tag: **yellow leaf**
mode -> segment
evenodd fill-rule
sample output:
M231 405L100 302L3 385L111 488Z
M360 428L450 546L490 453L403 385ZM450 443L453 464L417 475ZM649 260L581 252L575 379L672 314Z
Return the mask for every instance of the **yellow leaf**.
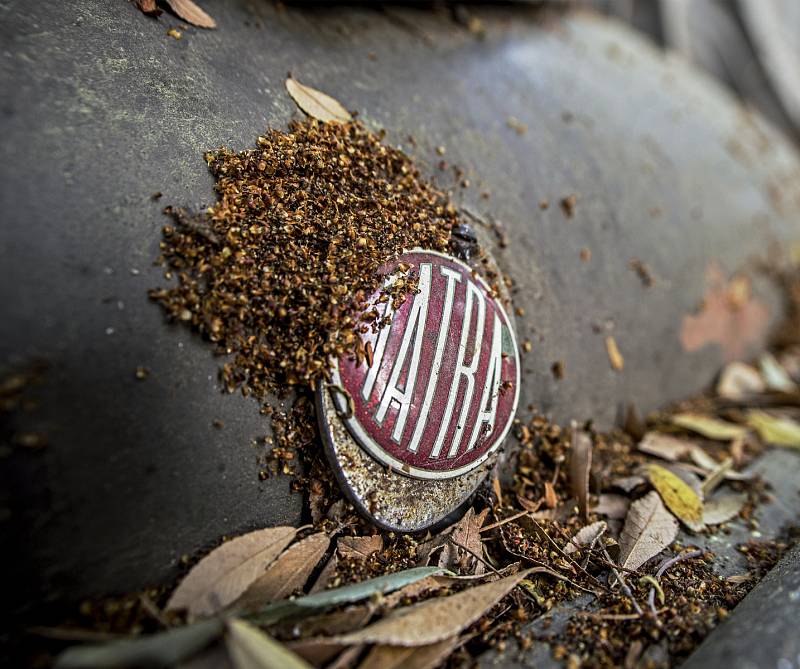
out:
M754 411L748 413L746 422L756 430L762 440L770 444L794 448L800 448L800 424L788 418L778 418L761 411Z
M651 464L647 468L648 477L651 483L661 497L668 509L691 529L697 529L702 526L703 510L703 504L697 493L685 482L675 474L667 469L658 465Z
M676 414L671 417L673 424L688 430L702 435L710 439L722 441L729 441L744 436L747 432L747 427L741 426L700 414L684 413Z

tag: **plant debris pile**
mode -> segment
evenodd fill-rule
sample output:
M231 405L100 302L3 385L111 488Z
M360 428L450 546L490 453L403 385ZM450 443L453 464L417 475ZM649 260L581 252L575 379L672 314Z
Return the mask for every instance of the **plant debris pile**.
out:
M234 354L222 368L224 387L260 398L298 384L313 386L326 372L329 357L363 353L357 331L376 325L377 314L366 301L379 283L378 269L386 261L413 247L446 251L452 227L458 224L457 212L446 196L423 180L413 162L401 151L382 144L383 135L367 131L360 122L322 123L313 119L291 124L289 133L273 130L258 138L257 147L237 153L224 148L204 156L216 181L219 202L195 217L179 209L168 209L176 224L163 228L162 257L178 284L151 291L150 296L161 304L173 320L187 324L214 343L221 354ZM391 289L396 293L380 299L401 299L410 286L410 281L397 280Z

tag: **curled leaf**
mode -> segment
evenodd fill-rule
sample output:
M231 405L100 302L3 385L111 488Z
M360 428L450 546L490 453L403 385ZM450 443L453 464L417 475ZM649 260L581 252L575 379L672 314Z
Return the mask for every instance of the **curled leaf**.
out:
M579 507L582 517L586 520L588 516L588 503L589 485L592 457L592 441L590 435L583 431L578 429L577 425L573 422L570 458L570 482L572 489L572 493L578 500Z
M167 610L186 609L191 617L216 613L234 601L254 582L293 539L296 532L295 528L279 526L255 531L235 538L224 543L200 561L187 575L175 590L167 604Z
M192 0L165 0L175 14L188 23L197 27L210 29L216 27L216 21L204 11Z
M747 424L754 428L762 440L769 444L793 448L800 448L800 424L788 418L779 418L758 410L748 412L746 420Z
M658 465L648 465L647 470L648 478L670 511L682 521L691 529L697 529L702 526L703 505L699 496L693 488L672 471Z
M789 393L797 391L798 387L786 371L770 353L766 353L760 357L759 363L766 386L772 390Z
M316 89L302 84L290 76L285 83L286 89L299 108L309 116L324 122L348 122L352 120L350 113L336 100L330 96Z
M710 439L721 441L728 441L745 436L748 428L738 425L700 414L686 413L672 415L671 419L674 424L685 429L702 435Z
M706 525L717 525L726 522L738 516L747 500L747 495L743 493L735 494L719 495L704 503L703 514L703 520Z
M722 397L733 400L739 400L747 396L764 392L766 387L764 381L758 371L749 365L739 362L734 362L727 365L723 370L717 385L717 394Z
M226 644L235 669L311 669L311 665L291 651L282 644L275 641L255 626L242 620L234 618L228 621L228 628L226 638Z
M657 493L653 491L631 505L620 538L620 550L619 563L621 567L628 569L636 569L670 545L677 535L679 527L678 523L665 507Z
M642 452L673 462L683 458L690 454L696 446L693 442L657 432L648 432L638 445L638 449Z

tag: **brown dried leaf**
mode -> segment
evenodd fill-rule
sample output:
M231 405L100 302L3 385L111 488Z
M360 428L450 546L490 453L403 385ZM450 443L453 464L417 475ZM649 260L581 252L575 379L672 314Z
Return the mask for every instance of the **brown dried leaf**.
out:
M336 552L334 552L320 573L309 591L309 594L314 594L326 589L336 575L338 564L338 556Z
M385 645L375 645L357 669L434 669L442 664L463 641L460 637L455 636L439 642L419 647L401 647Z
M604 516L610 519L620 519L625 518L629 509L630 501L627 497L615 494L600 494L598 500L598 505L591 510L596 514Z
M616 371L620 372L624 370L624 359L613 336L607 336L605 341L607 352L611 367Z
M200 561L187 575L175 590L167 604L167 610L187 609L190 617L210 615L219 611L239 597L264 571L292 540L296 532L295 528L278 526L255 531L233 539L224 543Z
M683 458L690 454L692 450L696 446L693 442L657 432L648 432L639 444L638 449L646 454L655 456L673 462Z
M331 541L325 533L319 532L311 535L288 548L246 591L236 604L237 608L244 610L253 610L270 602L286 598L299 588L303 587L308 580L312 572L327 551Z
M739 514L747 500L747 496L744 492L740 494L734 494L720 495L712 499L705 502L703 510L703 520L706 525L717 525L729 521Z
M160 16L164 12L159 8L157 7L156 0L136 0L136 5L139 10L143 13L150 16L156 17Z
M765 392L766 386L758 370L749 365L739 362L734 362L727 365L723 370L717 385L717 394L722 397L734 400L739 400L749 395Z
M341 557L353 557L359 559L365 559L374 553L382 550L384 545L383 539L381 535L373 535L371 536L345 537L340 537L337 542L337 548L338 552Z
M580 529L570 540L564 548L564 553L568 555L576 552L579 548L593 544L607 530L607 524L603 521L597 521Z
M553 485L550 481L546 481L544 485L545 491L545 500L546 506L550 509L554 509L558 503L558 499Z
M449 596L435 598L397 610L362 630L336 638L340 642L348 644L371 643L399 646L425 646L449 639L473 623L508 594L532 570L526 570L517 574L495 581L473 587Z
M216 21L204 11L192 0L165 0L175 14L188 23L197 27L211 29L217 26Z
M570 482L573 496L577 497L581 515L585 521L588 516L588 503L589 485L592 457L592 439L586 432L578 429L577 425L573 422L570 458Z
M611 481L611 485L624 491L625 492L629 493L639 486L646 483L646 479L639 475L630 475L632 476L618 477Z
M677 535L679 526L677 521L667 510L656 492L652 491L644 497L631 504L620 539L620 550L619 563L621 567L628 569L636 569L670 545Z
M461 520L453 526L450 536L451 541L443 548L437 565L460 573L481 575L486 567L470 553L483 555L483 545L481 541L480 532L489 510L488 508L476 515L473 508L470 508Z
M691 529L696 530L702 528L703 507L702 500L695 489L674 472L658 465L648 465L647 470L648 478L670 511Z
M348 122L352 120L352 116L337 100L318 90L302 84L290 76L285 83L286 89L299 108L309 116L324 122Z

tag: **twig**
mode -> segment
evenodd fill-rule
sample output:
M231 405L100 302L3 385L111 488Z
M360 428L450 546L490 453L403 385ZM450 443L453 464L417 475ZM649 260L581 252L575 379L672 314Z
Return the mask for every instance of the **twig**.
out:
M448 537L448 541L462 549L468 553L491 570L494 574L498 576L502 576L498 570L481 556L480 556L470 549L454 539L450 536Z
M547 534L539 523L531 515L531 520L537 528L555 548L563 558L567 560L571 565L579 570L599 587L603 587L597 579L597 578L590 574L569 556L563 550L554 540L554 539Z
M669 568L680 562L701 556L705 551L698 549L687 553L683 553L662 562L655 575L655 579L658 581ZM655 588L651 587L648 597L648 604L652 612L655 610Z
M643 615L643 611L626 582L611 560L610 556L608 553L607 548L603 547L603 552L606 559L607 560L614 575L620 584L622 591L631 601L639 616Z
M520 512L509 517L503 519L487 526L482 527L479 531L481 533L501 526L509 522L511 522L529 513L529 511L525 510Z

